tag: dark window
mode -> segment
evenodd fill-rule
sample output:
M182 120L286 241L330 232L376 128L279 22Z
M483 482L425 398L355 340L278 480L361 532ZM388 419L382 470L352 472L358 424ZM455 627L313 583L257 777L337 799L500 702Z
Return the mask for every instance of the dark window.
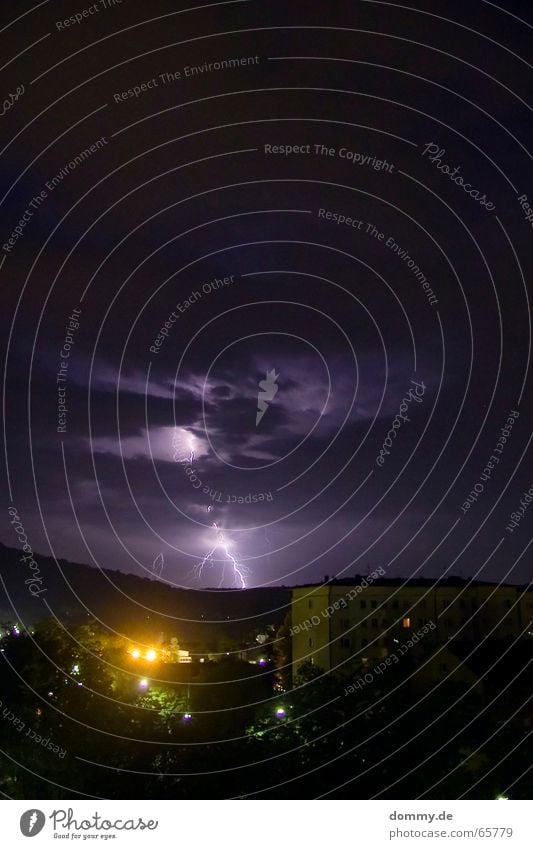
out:
M366 629L368 626L368 620L365 619L365 620L360 623L361 627Z
M366 647L364 646L368 645L368 640L365 638L364 637L361 641L361 647Z
M313 639L310 637L308 641L309 647L312 648L313 644Z
M399 610L399 604L398 600L393 600L392 604L392 608L397 610L398 608Z
M340 642L341 648L348 649L350 648L350 640L347 638L341 638Z
M461 609L465 609L466 607L466 603L464 599L461 599L459 603Z
M371 603L371 607L372 609L376 609L377 605L377 601L376 600L372 600Z
M383 619L381 624L383 628L387 628L389 624L389 621L387 619Z
M341 627L345 629L349 628L350 624L350 620L345 618L340 621L340 623Z
M366 608L366 600L361 600L360 602L360 606L362 609Z
M308 601L308 608L311 609L313 608L313 601L314 600L310 599Z
M423 609L427 608L427 603L426 599L424 599L420 601L420 605Z
M446 673L448 670L447 664L443 663L440 666L440 670L442 673Z
M378 619L376 618L377 619L372 619L372 626L376 628L378 627Z

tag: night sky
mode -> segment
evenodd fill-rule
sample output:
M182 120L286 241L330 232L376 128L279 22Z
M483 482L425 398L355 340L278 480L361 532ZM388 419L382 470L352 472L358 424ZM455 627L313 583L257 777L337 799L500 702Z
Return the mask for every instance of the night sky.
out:
M175 586L239 588L241 572L247 586L288 585L361 574L380 564L390 577L459 575L519 583L531 580L530 528L533 511L523 499L531 485L531 313L528 289L532 268L531 66L526 62L533 20L529 3L442 0L406 5L375 0L193 3L119 1L23 3L1 11L2 73L1 337L4 371L5 452L2 456L5 502L1 541L19 546L6 509L15 505L34 551L99 567L160 577ZM267 401L256 425L259 392ZM195 566L215 548L201 575Z

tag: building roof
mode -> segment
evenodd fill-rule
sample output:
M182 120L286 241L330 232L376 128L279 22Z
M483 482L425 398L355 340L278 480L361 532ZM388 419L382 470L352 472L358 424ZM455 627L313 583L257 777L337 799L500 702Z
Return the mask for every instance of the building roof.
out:
M519 585L494 581L486 581L456 576L450 576L442 579L434 578L409 578L405 577L379 578L371 581L368 587L397 587L401 586L410 588L419 587L429 588L433 587L450 588L495 587L520 590L533 590L530 585ZM325 576L323 582L307 583L291 587L291 589L317 588L329 586L358 586L365 580L369 580L369 574L365 575L356 575L352 577L332 578Z

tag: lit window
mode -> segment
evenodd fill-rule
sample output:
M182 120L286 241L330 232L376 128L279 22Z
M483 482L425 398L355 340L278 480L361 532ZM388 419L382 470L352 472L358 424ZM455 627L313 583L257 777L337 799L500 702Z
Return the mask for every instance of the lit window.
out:
M411 621L410 617L404 617L402 621L402 627L405 628L410 628L411 626Z

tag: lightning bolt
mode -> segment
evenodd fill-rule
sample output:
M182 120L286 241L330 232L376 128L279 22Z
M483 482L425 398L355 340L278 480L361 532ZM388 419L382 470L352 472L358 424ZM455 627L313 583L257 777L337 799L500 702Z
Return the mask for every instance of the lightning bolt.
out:
M35 810L31 815L29 821L28 833L29 832L31 832L37 820L37 813Z
M258 426L270 404L273 400L278 390L278 387L276 382L279 377L274 368L266 371L266 379L259 382L258 402L257 406L256 423L256 427Z
M193 576L199 580L201 579L205 568L213 566L217 560L222 560L222 575L218 586L221 587L225 576L226 564L230 564L233 576L233 582L239 585L241 589L246 589L246 570L237 560L230 551L230 543L225 536L222 530L218 527L217 523L213 523L212 527L216 532L216 539L215 544L212 549L205 554L200 562L193 567ZM220 550L223 554L223 558L214 558L216 550Z
M186 432L187 431L180 433L178 429L175 429L172 439L173 457L174 462L182 462L184 459L182 452L188 451L189 464L190 462L191 466L195 458L195 440L194 435Z

